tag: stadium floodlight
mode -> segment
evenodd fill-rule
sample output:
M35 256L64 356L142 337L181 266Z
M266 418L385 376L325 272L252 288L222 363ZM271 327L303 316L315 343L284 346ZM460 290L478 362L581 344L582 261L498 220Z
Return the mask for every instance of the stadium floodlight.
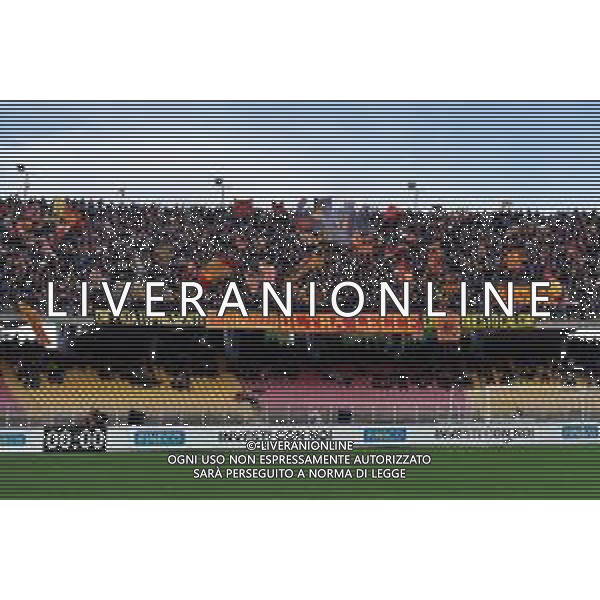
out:
M29 174L24 164L17 164L16 167L17 171L18 171L24 175L24 176L23 199L27 199L28 192L30 187L29 178Z
M418 208L419 190L417 186L417 182L411 181L412 182L408 182L407 186L409 190L414 192L413 203L413 208L416 209Z
M221 198L222 202L224 202L225 196L225 192L224 179L220 177L216 177L214 181L214 184L221 187Z

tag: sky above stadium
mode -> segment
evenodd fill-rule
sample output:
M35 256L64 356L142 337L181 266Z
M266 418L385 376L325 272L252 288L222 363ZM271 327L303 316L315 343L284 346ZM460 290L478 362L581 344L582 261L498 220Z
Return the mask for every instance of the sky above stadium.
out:
M267 102L195 103L0 103L0 196L23 192L24 176L15 166L24 163L30 178L30 196L120 198L174 201L178 199L220 201L222 190L213 182L219 177L225 181L225 198L290 199L320 197L406 203L414 203L414 192L407 189L408 182L416 182L421 205L458 204L475 208L512 201L515 206L583 208L600 205L599 151L600 143L600 103L515 103L499 102L463 103Z

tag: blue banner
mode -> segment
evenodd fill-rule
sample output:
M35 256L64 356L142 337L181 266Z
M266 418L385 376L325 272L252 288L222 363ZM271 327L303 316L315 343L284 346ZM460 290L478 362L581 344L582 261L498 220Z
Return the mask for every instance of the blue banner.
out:
M134 437L134 444L140 446L179 446L185 444L185 430L160 430L144 430L135 432Z
M593 424L573 424L569 425L563 425L562 430L562 435L564 439L575 439L598 438L599 436L598 426Z
M402 442L406 440L407 434L407 430L404 428L386 428L384 429L365 429L363 437L364 442Z

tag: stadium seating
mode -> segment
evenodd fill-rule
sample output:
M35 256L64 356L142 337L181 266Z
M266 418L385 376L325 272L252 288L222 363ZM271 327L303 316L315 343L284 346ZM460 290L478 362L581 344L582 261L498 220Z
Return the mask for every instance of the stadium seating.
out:
M68 370L63 384L53 384L44 379L39 388L25 388L10 365L2 364L2 379L5 391L2 397L9 397L11 409L27 416L31 419L46 423L74 418L83 418L95 412L108 415L116 422L123 423L127 422L130 411L142 412L148 422L181 419L197 422L215 417L237 419L251 419L255 410L252 404L244 400L243 387L237 378L227 373L214 377L193 379L188 389L173 389L169 384L170 378L159 372L159 385L151 388L135 386L116 378L107 380L99 377L93 369ZM7 405L3 401L0 410L7 410Z

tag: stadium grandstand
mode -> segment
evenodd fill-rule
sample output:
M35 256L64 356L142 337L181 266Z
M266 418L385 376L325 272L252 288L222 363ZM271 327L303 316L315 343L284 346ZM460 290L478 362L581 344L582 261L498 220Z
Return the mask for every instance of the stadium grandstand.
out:
M383 424L475 421L600 419L600 371L595 328L600 306L596 283L600 274L600 211L537 211L500 207L474 211L436 206L429 211L402 205L321 199L259 203L245 199L226 204L93 201L68 198L43 199L13 196L0 202L1 270L0 417L6 425L96 420L113 424L301 424L354 423ZM339 281L353 281L374 292L381 281L415 284L414 307L423 309L426 300L420 281L434 282L440 291L436 305L455 317L459 282L466 281L477 292L469 299L475 312L480 305L483 280L525 286L532 281L550 281L551 318L532 319L525 310L527 293L516 294L514 319L480 319L420 320L409 327L325 326L318 321L272 326L250 319L245 327L234 321L191 318L149 324L138 318L145 304L139 287L133 286L132 301L120 319L99 310L100 281L117 286L122 282L165 281L164 310L174 312L177 306L174 294L178 281L200 282L204 290L203 303L213 309L222 299L222 281L235 281L245 291L251 305L259 300L259 282L268 280L276 287L289 280L305 291L310 281L319 283L318 307L324 308L327 295ZM60 308L71 316L48 318L47 281L61 283ZM90 282L90 314L81 317L78 284ZM294 310L307 311L307 295L294 296ZM366 293L367 310L378 311L377 293Z

